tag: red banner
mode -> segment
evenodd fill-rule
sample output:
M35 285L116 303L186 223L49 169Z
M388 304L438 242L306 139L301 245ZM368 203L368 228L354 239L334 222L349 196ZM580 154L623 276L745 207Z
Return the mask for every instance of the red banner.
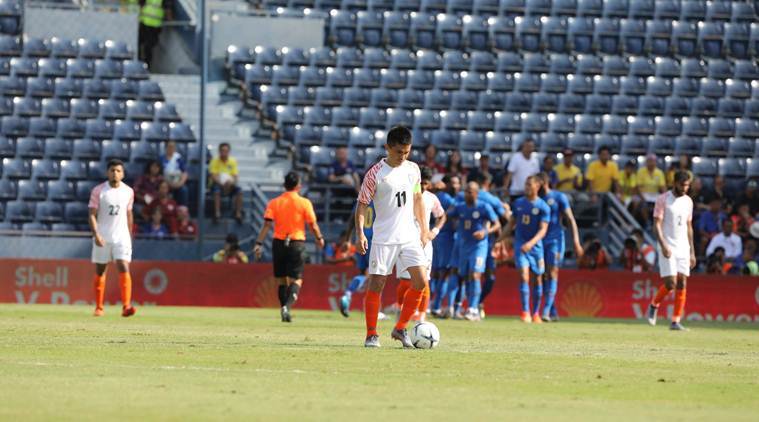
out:
M183 262L136 261L131 266L135 304L142 305L216 306L245 307L278 307L277 286L270 265L261 264L243 265ZM646 307L660 284L658 276L652 273L640 274L624 272L566 270L561 272L557 305L561 316L581 317L643 318ZM0 303L93 304L93 264L83 260L56 260L0 259ZM745 277L695 275L688 280L686 320L759 322L759 278ZM339 298L355 273L353 268L344 266L308 265L305 270L304 281L297 308L336 310ZM496 286L485 304L489 315L516 315L520 310L517 273L512 269L502 268L498 270ZM114 304L119 302L119 291L115 268L110 268L107 279L106 302ZM383 297L384 305L391 304L395 296L394 282L386 286ZM673 301L671 295L665 301L661 315L672 315ZM361 294L352 301L360 308Z

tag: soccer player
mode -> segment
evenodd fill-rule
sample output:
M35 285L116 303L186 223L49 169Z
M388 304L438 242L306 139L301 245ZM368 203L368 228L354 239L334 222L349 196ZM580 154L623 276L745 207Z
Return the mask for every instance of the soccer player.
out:
M478 200L479 186L476 182L469 182L464 192L464 202L458 204L449 211L449 216L457 220L457 229L459 236L460 244L458 270L460 275L466 279L466 295L469 308L464 318L472 321L480 319L478 306L481 293L481 277L486 265L489 242L488 238L491 233L497 231L498 218L492 207L483 201Z
M373 200L375 209L374 231L369 262L367 293L365 297L365 313L367 334L365 340L365 347L380 347L377 323L381 294L388 276L396 264L403 270L408 270L411 277L411 285L405 294L398 321L391 333L392 338L401 342L404 348L413 348L406 329L407 324L418 307L424 290L428 285L426 270L427 260L423 250L429 236L429 228L424 223L424 206L421 188L421 177L419 167L414 163L407 160L412 147L412 133L406 128L398 125L388 132L385 147L388 156L370 168L365 177L358 198L358 205L355 216L356 224L357 250L362 254L366 254L369 247L368 240L364 234L366 209ZM418 229L414 221L419 222Z
M364 254L356 253L355 258L356 264L359 274L352 279L340 300L340 312L345 318L349 317L352 294L362 289L366 280L367 270L369 266L369 252ZM364 234L367 239L369 245L371 245L373 234L373 225L375 213L373 202L365 209L365 219ZM348 232L350 233L354 227L356 221L352 220L349 224Z
M542 241L547 231L550 217L550 208L538 195L541 184L535 176L529 176L525 182L525 195L516 200L513 205L513 217L510 225L514 234L515 263L521 279L520 294L522 307L521 320L527 323L542 323L539 313L540 301L542 294L542 276L545 270L543 246ZM530 284L531 278L537 297L533 305L532 320L530 316Z
M543 322L557 321L558 317L554 302L558 286L558 276L565 252L565 238L562 223L562 218L566 219L572 232L575 252L578 257L583 255L583 249L580 243L578 228L567 196L562 192L550 188L550 178L547 173L541 172L537 176L541 183L541 197L546 203L550 210L550 218L546 235L542 241L543 245L547 276L546 287L542 293L546 293L542 316Z
M89 224L93 234L93 240L92 261L95 265L94 289L96 300L96 308L93 316L104 316L104 299L106 279L106 271L108 263L115 261L118 269L122 303L122 317L128 317L134 315L136 310L131 304L132 282L129 267L132 251L132 239L134 191L122 181L124 177L124 164L119 160L110 160L107 165L107 181L94 187L91 193L89 203Z
M491 206L495 212L498 218L491 229L491 233L488 237L488 249L484 275L484 281L481 295L479 299L479 312L480 318L484 317L484 300L492 291L495 281L496 263L492 253L502 227L501 222L507 222L511 212L509 205L504 205L498 197L489 192L492 184L492 176L487 173L481 173L476 181L480 187L478 196L478 200L482 201Z
M671 290L675 289L675 307L670 330L686 330L680 322L684 310L686 298L686 282L691 270L696 264L692 224L693 202L687 194L691 183L689 174L685 171L676 171L674 178L673 189L660 195L655 202L654 213L654 229L659 246L658 257L660 274L664 282L653 299L648 309L648 321L651 326L655 325L657 320L657 312L662 301Z
M445 210L443 209L437 196L430 191L432 174L431 169L424 167L420 170L421 178L422 197L424 205L424 213L425 221L424 223L428 228L430 224L430 215L436 219L435 226L429 232L428 237L428 241L424 248L425 257L427 258L427 264L426 268L428 279L431 273L431 267L433 259L433 241L440 231L446 220ZM399 282L397 289L397 301L399 308L402 307L405 294L411 283L410 275L408 271L401 271L399 266L396 264L397 275ZM411 318L423 322L426 318L426 313L429 307L430 291L429 285L424 291L418 310Z
M432 314L437 317L443 317L442 305L443 299L447 297L447 279L451 270L450 261L455 242L455 227L452 221L447 219L440 232L435 238L433 242L433 251L434 249L432 268L431 284L436 284L432 308ZM459 176L446 176L442 179L440 187L436 194L443 209L448 211L455 202L455 197L458 193L461 187Z

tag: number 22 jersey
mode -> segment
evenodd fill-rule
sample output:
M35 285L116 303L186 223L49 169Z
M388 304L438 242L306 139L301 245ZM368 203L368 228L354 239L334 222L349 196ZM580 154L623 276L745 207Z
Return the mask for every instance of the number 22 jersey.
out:
M415 224L414 207L414 194L421 191L421 177L418 165L409 161L405 161L397 167L392 167L383 159L369 169L365 176L357 201L367 205L373 201L375 210L374 230L372 242L379 245L391 245L408 243L419 239L419 231Z
M108 181L96 186L92 191L88 206L91 209L97 209L97 225L98 231L106 243L110 243L131 242L131 236L129 230L127 218L127 211L132 210L134 199L134 193L132 189L124 183L120 183L119 187L115 188L111 187Z

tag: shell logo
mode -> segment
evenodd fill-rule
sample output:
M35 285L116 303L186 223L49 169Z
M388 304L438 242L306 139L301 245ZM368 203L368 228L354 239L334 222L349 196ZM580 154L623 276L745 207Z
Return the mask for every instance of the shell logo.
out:
M255 291L255 302L261 307L272 307L279 308L278 289L278 281L273 277L268 277L259 284Z
M579 282L581 283L573 283L562 296L558 306L571 317L592 317L597 315L603 308L603 303L601 295L596 287L591 284Z

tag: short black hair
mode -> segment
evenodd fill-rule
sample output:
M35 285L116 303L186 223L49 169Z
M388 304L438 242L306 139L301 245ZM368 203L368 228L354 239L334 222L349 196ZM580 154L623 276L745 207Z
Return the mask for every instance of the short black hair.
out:
M144 174L148 174L150 173L150 169L154 164L159 166L159 174L163 174L163 168L158 160L153 159L149 161L145 164L144 170ZM107 168L110 168L110 164L109 162L109 167ZM113 160L116 161L120 161L118 160Z
M125 167L123 161L122 161L118 159L112 159L108 161L107 165L107 169L108 169L112 168L110 167L121 166L123 170Z
M493 178L489 173L485 172L481 173L479 173L478 176L475 181L481 186L484 184L489 184L492 182Z
M538 172L534 177L540 181L545 184L549 182L551 180L550 179L549 175L545 172Z
M599 155L604 151L611 153L611 151L610 147L606 145L603 145L598 148L597 153Z
M387 134L387 138L386 142L388 146L405 145L412 145L412 135L411 131L407 128L403 126L396 126L389 130Z
M219 145L219 150L224 147L226 147L230 149L231 151L231 147L229 143L228 142L224 142L220 144Z
M234 233L229 233L226 237L225 242L231 244L238 244L238 238L236 234Z
M677 183L682 183L686 181L690 180L690 174L685 171L679 170L675 172L674 178L674 182Z
M636 235L644 236L644 234L643 230L639 228L636 228L632 230L632 235Z
M289 171L285 176L284 181L284 185L285 189L289 191L295 189L299 185L300 181L300 177L298 173L294 171Z
M424 181L430 181L432 178L432 174L433 176L432 170L428 167L421 167L420 170L421 180Z

